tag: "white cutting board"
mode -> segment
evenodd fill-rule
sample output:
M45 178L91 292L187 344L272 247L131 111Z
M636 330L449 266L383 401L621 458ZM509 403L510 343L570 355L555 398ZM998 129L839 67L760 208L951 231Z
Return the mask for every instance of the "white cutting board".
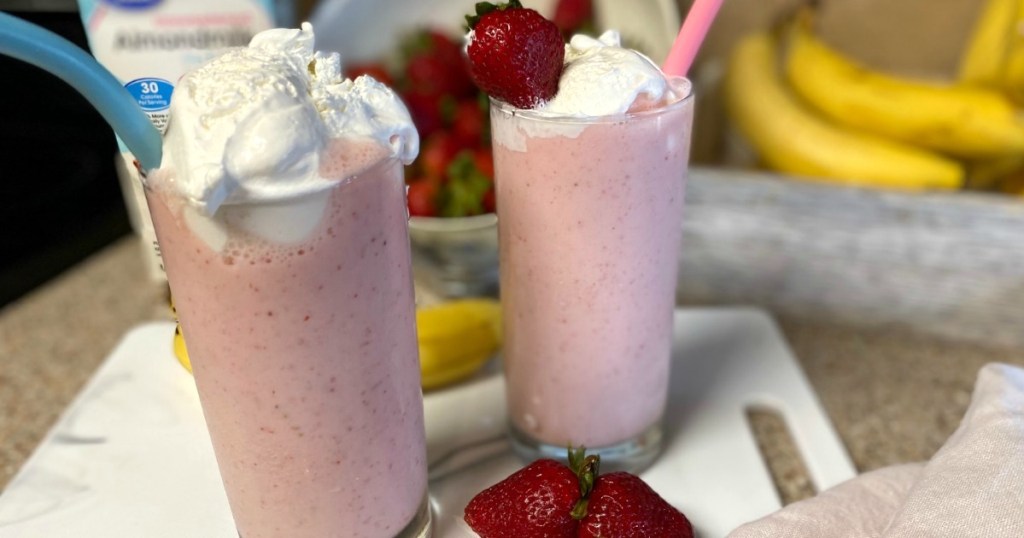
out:
M192 380L174 359L171 349L173 323L154 323L138 327L127 334L0 497L0 538L97 538L137 536L151 538L235 538L234 530ZM721 537L740 524L779 509L779 499L745 418L748 406L762 406L777 410L786 419L817 489L825 489L854 476L855 470L812 390L772 320L762 312L750 309L688 309L676 311L671 396L666 416L666 452L642 476L660 494L687 514L703 538ZM504 425L504 394L500 372L493 368L473 381L425 396L432 497L435 511L435 536L473 536L461 521L461 511L472 495L521 467L500 435Z

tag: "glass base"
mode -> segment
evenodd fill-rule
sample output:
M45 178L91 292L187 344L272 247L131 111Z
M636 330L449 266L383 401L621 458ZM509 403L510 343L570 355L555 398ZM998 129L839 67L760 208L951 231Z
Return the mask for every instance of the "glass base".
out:
M407 526L394 537L396 538L430 538L432 535L432 511L429 496L426 492L421 505L413 518Z
M429 494L425 493L422 503L413 518L408 525L395 535L395 538L431 538L432 534L432 509L430 501ZM243 538L240 532L238 534L239 538Z
M623 471L637 474L650 466L661 452L663 435L661 423L657 422L636 436L616 444L602 447L586 447L587 454L597 454L601 456L600 473ZM567 462L567 446L553 445L534 439L510 423L509 428L509 435L514 452L525 462L531 462L538 459L547 458Z

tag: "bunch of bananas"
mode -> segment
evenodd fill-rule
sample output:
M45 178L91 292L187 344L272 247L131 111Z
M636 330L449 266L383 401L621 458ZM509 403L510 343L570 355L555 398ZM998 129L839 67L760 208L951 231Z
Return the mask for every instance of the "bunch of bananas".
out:
M1024 116L1017 107L1024 94L1024 0L989 0L964 54L959 79L948 85L889 75L866 68L825 44L812 31L814 11L806 7L777 31L766 31L747 36L733 50L723 88L726 109L740 135L756 150L763 164L777 171L814 179L864 186L911 190L954 189L965 187L1000 188L1008 192L1019 189L1024 172Z

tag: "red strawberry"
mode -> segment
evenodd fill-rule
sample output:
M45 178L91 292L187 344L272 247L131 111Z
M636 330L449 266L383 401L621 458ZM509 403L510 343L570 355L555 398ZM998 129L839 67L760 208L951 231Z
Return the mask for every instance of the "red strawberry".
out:
M467 51L471 76L478 87L491 96L509 103L517 108L533 108L550 99L557 93L564 57L564 43L557 26L534 10L523 8L519 0L512 0L506 4L495 5L484 2L476 4L476 16L467 16L467 22L472 32Z
M493 180L478 167L477 158L474 152L470 150L461 150L452 160L445 171L445 180L442 193L439 199L439 212L442 217L459 217L477 215L487 212L485 205L485 197L487 192L493 189Z
M585 516L580 522L579 537L610 538L626 537L677 538L690 538L694 536L691 524L684 515L669 504L637 476L622 472L600 475L590 493Z
M486 127L488 120L485 109L475 98L458 103L454 111L452 122L452 133L465 147L478 147L484 143Z
M576 537L578 523L570 513L580 497L580 489L577 475L565 465L553 460L538 460L475 496L466 507L464 519L481 538Z
M490 213L496 213L496 196L494 187L493 186L484 194L483 199L483 207L485 212Z
M593 9L592 0L559 0L552 19L554 23L564 35L570 35L587 27L592 25Z
M403 89L423 94L436 95L450 95L456 99L470 96L476 93L467 69L460 45L446 35L433 30L423 30L412 35L403 42L403 52L405 59L404 79L400 82Z
M475 151L473 155L474 164L479 171L489 179L493 181L494 177L494 165L492 152L490 148L483 148Z
M440 131L429 136L423 143L418 162L424 175L432 178L441 179L446 177L448 168L453 159L464 147L453 135L445 131Z
M437 216L437 200L440 186L438 180L429 178L420 178L409 183L408 188L407 199L410 216L415 216L430 217Z
M413 91L400 94L408 109L421 138L424 139L445 127L445 110L451 106L451 97L437 94L427 94Z

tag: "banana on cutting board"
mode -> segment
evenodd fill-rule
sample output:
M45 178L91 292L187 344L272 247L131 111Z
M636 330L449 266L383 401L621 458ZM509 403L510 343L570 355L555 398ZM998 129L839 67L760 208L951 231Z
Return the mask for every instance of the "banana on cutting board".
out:
M1007 97L998 91L980 87L934 83L891 76L867 69L834 50L815 36L811 30L813 11L802 11L790 28L785 53L784 68L789 82L797 94L826 116L838 124L965 158L987 158L1024 153L1024 120Z
M911 190L938 189L953 189L961 186L964 175L961 164L935 153L866 133L842 128L817 115L800 101L787 86L778 68L778 43L771 33L762 32L748 36L739 42L732 52L723 88L727 112L741 134L757 151L766 164L777 171L847 184Z

